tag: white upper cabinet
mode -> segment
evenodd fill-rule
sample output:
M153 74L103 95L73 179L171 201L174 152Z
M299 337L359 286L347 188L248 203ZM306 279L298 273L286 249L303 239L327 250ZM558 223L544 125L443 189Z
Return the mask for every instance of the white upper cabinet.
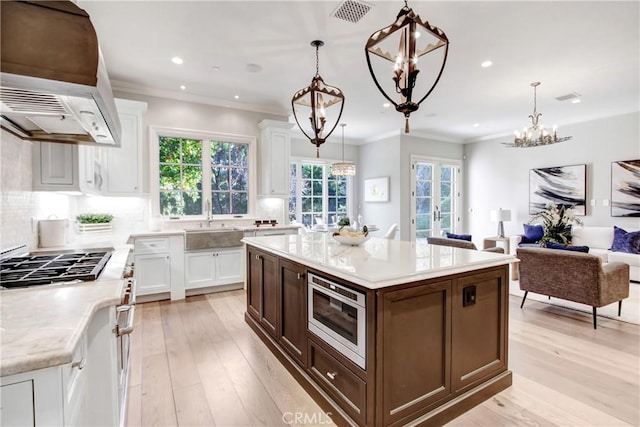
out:
M147 104L143 102L116 99L121 124L122 134L121 147L117 148L94 145L82 145L55 143L32 143L33 171L33 191L68 191L106 195L137 195L141 190L141 164L140 143L142 136L142 117L147 108Z
M101 147L58 143L34 142L32 146L33 172L33 190L40 191L58 191L92 193L101 193L103 181L104 181L101 162Z
M107 177L104 190L108 195L134 195L141 192L141 153L142 125L143 115L147 109L147 103L129 100L115 99L121 125L121 147L117 149L106 149L105 161L107 172Z
M259 123L261 130L261 134L259 147L260 155L260 173L261 183L259 191L261 196L266 197L290 197L290 191L289 181L290 171L290 130L294 124L271 120L264 120Z

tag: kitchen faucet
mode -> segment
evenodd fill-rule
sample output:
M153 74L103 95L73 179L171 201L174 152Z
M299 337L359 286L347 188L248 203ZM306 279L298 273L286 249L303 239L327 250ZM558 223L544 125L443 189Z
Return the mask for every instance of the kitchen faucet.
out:
M212 218L211 211L211 203L209 199L206 199L205 202L205 208L207 212L207 223L208 227L210 227L213 220Z

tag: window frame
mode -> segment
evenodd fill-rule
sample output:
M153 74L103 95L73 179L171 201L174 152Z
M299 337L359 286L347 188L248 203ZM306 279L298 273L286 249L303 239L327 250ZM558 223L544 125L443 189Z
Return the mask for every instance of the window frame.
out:
M151 214L156 215L161 214L160 207L159 162L159 137L166 137L195 139L203 141L202 154L203 158L202 167L203 178L202 189L203 199L201 215L181 215L177 219L186 220L200 220L207 219L204 200L209 199L203 195L211 193L211 164L209 160L205 164L204 160L210 159L211 147L211 141L248 144L248 210L246 214L241 214L242 218L255 217L257 210L257 138L253 136L242 135L208 131L202 131L168 127L150 126L149 139L149 162L150 190L152 202ZM212 214L211 218L223 220L237 218L239 214Z
M289 165L296 164L296 221L302 224L302 208L301 197L299 191L302 187L301 164L318 165L323 166L322 191L322 203L323 207L322 214L323 219L328 223L330 219L328 217L329 197L328 192L329 172L328 168L338 161L331 161L327 159L323 160L295 157L291 157ZM347 194L347 217L351 218L355 218L354 209L354 202L355 198L354 189L354 176L346 176ZM287 204L286 216L289 217L288 202Z

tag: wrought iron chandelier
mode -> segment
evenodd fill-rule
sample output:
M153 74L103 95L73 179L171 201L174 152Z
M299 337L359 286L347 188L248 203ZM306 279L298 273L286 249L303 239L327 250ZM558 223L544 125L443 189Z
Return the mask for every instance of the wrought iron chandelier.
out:
M335 176L354 176L356 173L356 167L355 163L348 161L344 161L344 128L346 125L345 123L341 123L340 125L342 129L342 161L332 165L331 173Z
M537 112L537 87L542 83L538 82L534 82L530 84L534 89L534 107L533 114L529 115L532 123L531 126L523 128L522 132L515 131L514 143L505 143L503 144L512 147L532 147L544 145L548 145L570 140L572 136L564 137L557 137L557 126L554 126L552 132L549 132L540 122L540 118L542 114Z
M431 93L437 84L443 72L447 57L449 40L442 30L423 21L409 8L406 0L405 5L398 14L396 20L392 24L373 33L366 43L365 52L369 71L377 87L386 99L395 106L396 110L405 115L405 133L409 133L409 118L411 113L417 111L420 105ZM417 95L413 93L420 70L418 66L418 58L433 52L437 54L440 49L443 54L439 68L436 60L431 77L435 77L431 86L424 84L426 91L425 95ZM398 103L386 92L376 76L372 62L372 56L381 58L394 64L391 79L394 83L394 90L399 96ZM386 84L388 92L392 90L389 79ZM397 53L391 53L395 46L399 46ZM425 66L423 74L429 72L430 67ZM423 79L429 79L429 74ZM432 54L429 59L436 57Z
M310 43L316 48L316 73L310 85L296 92L292 99L292 108L294 117L298 126L306 137L317 147L317 157L319 157L319 148L331 134L337 126L341 116L344 104L344 96L342 92L339 88L325 84L322 78L319 74L319 48L325 44L319 40L315 40ZM302 106L310 109L309 116L309 122L310 126L302 126L298 116L302 113L296 110L296 106ZM335 112L339 109L339 111L336 118ZM327 133L324 129L330 129Z

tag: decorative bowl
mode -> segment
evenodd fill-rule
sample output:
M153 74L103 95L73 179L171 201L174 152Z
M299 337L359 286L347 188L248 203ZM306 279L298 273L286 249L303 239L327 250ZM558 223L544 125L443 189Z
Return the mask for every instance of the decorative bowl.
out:
M357 246L365 242L370 239L370 235L364 236L355 236L341 235L332 236L332 238L339 243L344 245Z

